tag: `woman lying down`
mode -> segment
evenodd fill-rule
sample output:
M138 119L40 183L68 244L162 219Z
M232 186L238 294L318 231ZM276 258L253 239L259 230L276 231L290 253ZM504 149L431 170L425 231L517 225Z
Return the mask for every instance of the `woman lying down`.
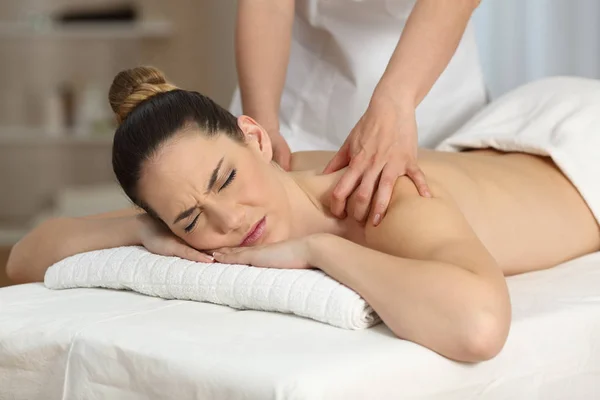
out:
M493 358L504 346L511 320L511 306L504 276L543 269L600 249L600 228L591 210L600 211L600 190L595 187L600 169L600 82L571 78L548 80L521 88L493 104L442 147L472 151L452 152L420 150L419 162L428 179L433 197L420 197L412 181L405 177L397 179L387 213L377 226L333 218L328 209L329 194L343 170L327 176L304 171L287 173L272 162L271 144L265 130L248 116L236 118L203 95L171 86L157 69L137 68L117 74L110 91L110 100L120 122L114 138L113 165L117 177L126 194L145 212L129 210L84 218L54 219L36 228L14 247L8 266L9 277L19 282L40 281L51 264L76 253L126 245L143 245L157 254L173 255L204 262L216 261L276 268L318 268L360 294L398 337L418 343L452 359L473 362ZM322 167L332 154L311 153L298 156L296 162ZM524 153L552 154L557 164L551 158Z

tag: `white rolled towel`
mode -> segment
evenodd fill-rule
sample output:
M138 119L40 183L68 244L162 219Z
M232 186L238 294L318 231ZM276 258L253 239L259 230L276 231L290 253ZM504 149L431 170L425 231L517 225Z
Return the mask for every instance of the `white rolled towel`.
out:
M364 329L379 323L380 319L370 306L357 293L318 270L301 270L258 268L244 265L210 264L194 262L175 257L158 256L141 247L129 246L89 252L71 256L51 266L46 273L44 283L49 289L88 288L103 288L131 290L142 294L169 299L192 300L225 305L238 309L261 310L295 314L345 329Z

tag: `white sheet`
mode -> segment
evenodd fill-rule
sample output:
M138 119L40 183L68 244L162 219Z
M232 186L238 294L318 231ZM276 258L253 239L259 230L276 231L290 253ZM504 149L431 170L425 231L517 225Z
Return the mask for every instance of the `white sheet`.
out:
M127 289L144 294L169 299L194 300L226 305L236 308L291 313L310 318L345 329L365 329L380 322L380 318L360 295L330 277L320 270L308 269L284 269L258 268L245 265L211 264L195 262L179 258L156 255L139 246L124 246L115 248L93 251L72 256L58 262L47 270L44 281L46 287L53 289L84 288L100 287L114 289Z
M549 270L508 278L513 304L513 323L507 343L501 354L491 361L475 365L455 363L415 344L397 339L382 325L363 331L343 330L296 316L256 311L240 311L212 304L153 298L133 293L98 289L48 290L38 283L0 289L0 399L32 400L75 399L305 399L466 399L600 399L600 252Z

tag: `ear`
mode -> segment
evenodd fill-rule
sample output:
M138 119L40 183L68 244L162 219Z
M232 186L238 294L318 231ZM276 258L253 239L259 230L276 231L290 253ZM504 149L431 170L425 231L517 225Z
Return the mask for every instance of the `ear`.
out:
M273 159L273 153L270 138L266 130L250 117L245 115L243 115L237 118L238 125L245 137L245 142L252 150L257 151L268 163Z

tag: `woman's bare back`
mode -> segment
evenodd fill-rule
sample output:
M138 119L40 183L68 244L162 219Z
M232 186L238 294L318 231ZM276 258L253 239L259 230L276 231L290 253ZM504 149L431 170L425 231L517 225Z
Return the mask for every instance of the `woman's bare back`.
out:
M565 261L600 249L600 229L592 213L578 191L549 158L519 153L503 153L492 150L479 150L464 153L449 153L430 151L422 151L421 165L426 175L441 185L455 200L472 227L507 275L548 268Z
M505 275L509 275L548 268L570 259L589 253L600 250L600 229L592 213L579 193L549 158L519 153L503 153L492 150L479 150L457 153L443 152L420 149L419 163L429 182L441 188L454 200L477 235L499 264ZM322 167L335 153L328 152L297 153L295 160L295 169Z
M565 261L600 249L600 229L591 211L576 189L549 158L520 153L503 153L492 150L480 150L458 153L451 153L421 150L420 164L426 175L445 189L456 202L475 232L497 261L506 275L548 268Z

